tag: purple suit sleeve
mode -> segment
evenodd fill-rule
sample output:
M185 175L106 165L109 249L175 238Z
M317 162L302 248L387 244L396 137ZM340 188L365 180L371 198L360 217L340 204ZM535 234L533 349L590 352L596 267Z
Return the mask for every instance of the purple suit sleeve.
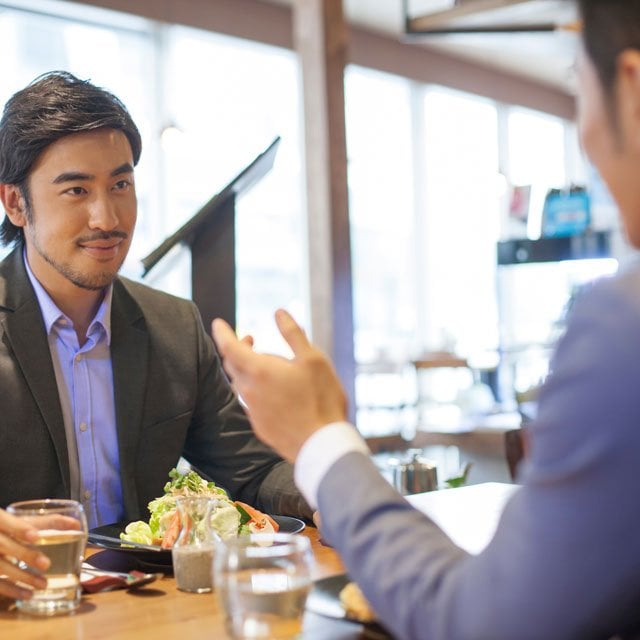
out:
M335 463L320 484L319 501L324 536L338 549L352 578L360 584L386 626L400 639L532 639L605 638L630 628L640 629L640 503L636 486L640 454L640 277L636 272L597 285L576 301L567 330L554 356L552 371L541 394L537 420L530 428L530 455L522 470L522 487L508 503L493 540L481 554L472 557L456 547L434 523L416 511L389 486L365 455L351 453Z

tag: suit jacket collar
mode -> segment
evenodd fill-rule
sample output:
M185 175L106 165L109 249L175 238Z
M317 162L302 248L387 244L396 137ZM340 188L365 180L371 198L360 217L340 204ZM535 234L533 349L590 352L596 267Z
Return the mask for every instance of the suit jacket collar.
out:
M70 478L68 452L64 425L57 386L45 328L38 302L26 272L23 260L21 246L12 252L0 265L0 324L3 334L0 339L7 342L20 366L26 382L39 408L54 445L65 489L70 495Z
M126 287L126 280L118 279L114 282L111 323L112 335L111 349L114 383L114 393L120 460L120 471L122 482L124 506L129 520L143 517L139 503L136 482L130 480L136 477L136 458L142 424L148 374L148 334L145 319L139 306Z

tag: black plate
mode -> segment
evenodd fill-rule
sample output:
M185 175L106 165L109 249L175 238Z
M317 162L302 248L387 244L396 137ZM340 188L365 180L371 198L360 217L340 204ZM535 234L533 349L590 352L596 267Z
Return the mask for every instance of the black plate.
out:
M93 528L89 532L88 539L89 543L102 548L124 552L136 556L136 558L146 563L171 565L171 550L158 547L158 551L122 546L120 542L120 533L124 532L125 528L129 522L125 521ZM285 533L300 533L305 527L304 522L296 518L287 516L274 515L273 518L279 525L279 531ZM92 539L92 534L97 534L103 536L107 536L113 539L112 541Z
M389 638L388 632L377 622L364 623L358 620L352 618L347 615L340 601L339 595L341 591L351 580L347 574L341 574L315 581L306 601L306 609L310 612L331 618L346 620L359 623L376 630L382 638Z
M93 545L106 549L124 552L142 563L152 565L160 565L171 566L172 561L170 549L161 549L159 546L157 551L138 549L131 547L122 546L120 543L120 533L124 532L125 528L129 522L121 522L104 525L89 530L88 537L88 542ZM92 533L112 538L112 540L97 540L92 537Z

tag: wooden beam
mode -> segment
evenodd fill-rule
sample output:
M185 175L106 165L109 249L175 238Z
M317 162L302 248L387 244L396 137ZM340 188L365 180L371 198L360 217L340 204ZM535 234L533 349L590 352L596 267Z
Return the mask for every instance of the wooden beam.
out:
M291 49L293 46L291 20L291 10L287 7L256 0L71 0L71 2L110 9L166 23L184 25Z
M313 340L331 356L350 399L350 419L355 420L355 368L353 338L353 315L350 234L348 202L344 98L344 68L346 63L348 34L341 0L295 0L293 7L294 41L302 70L305 122L306 180L311 308L311 328Z
M487 65L456 57L420 44L412 44L363 30L355 30L351 32L349 48L349 62L355 64L403 76L421 83L440 85L486 97L507 104L519 105L571 120L575 118L575 98L568 93L507 71L491 68Z
M508 104L515 104L569 119L575 118L575 99L570 93L521 76L458 57L415 43L402 42L398 36L376 33L363 28L351 27L346 62L381 70L413 79L419 82L438 84L484 96ZM76 3L112 9L168 23L182 24L286 48L293 48L292 25L292 8L259 0L143 0L72 0Z

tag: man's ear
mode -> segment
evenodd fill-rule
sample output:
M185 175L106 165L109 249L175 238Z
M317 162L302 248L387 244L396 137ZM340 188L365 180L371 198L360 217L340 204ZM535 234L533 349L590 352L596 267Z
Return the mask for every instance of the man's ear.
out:
M0 183L0 199L5 210L6 215L13 224L18 227L24 227L27 222L27 218L26 203L21 191L17 185Z
M640 51L635 49L626 49L618 56L617 65L617 81L616 88L617 108L625 143L634 145L640 153Z

